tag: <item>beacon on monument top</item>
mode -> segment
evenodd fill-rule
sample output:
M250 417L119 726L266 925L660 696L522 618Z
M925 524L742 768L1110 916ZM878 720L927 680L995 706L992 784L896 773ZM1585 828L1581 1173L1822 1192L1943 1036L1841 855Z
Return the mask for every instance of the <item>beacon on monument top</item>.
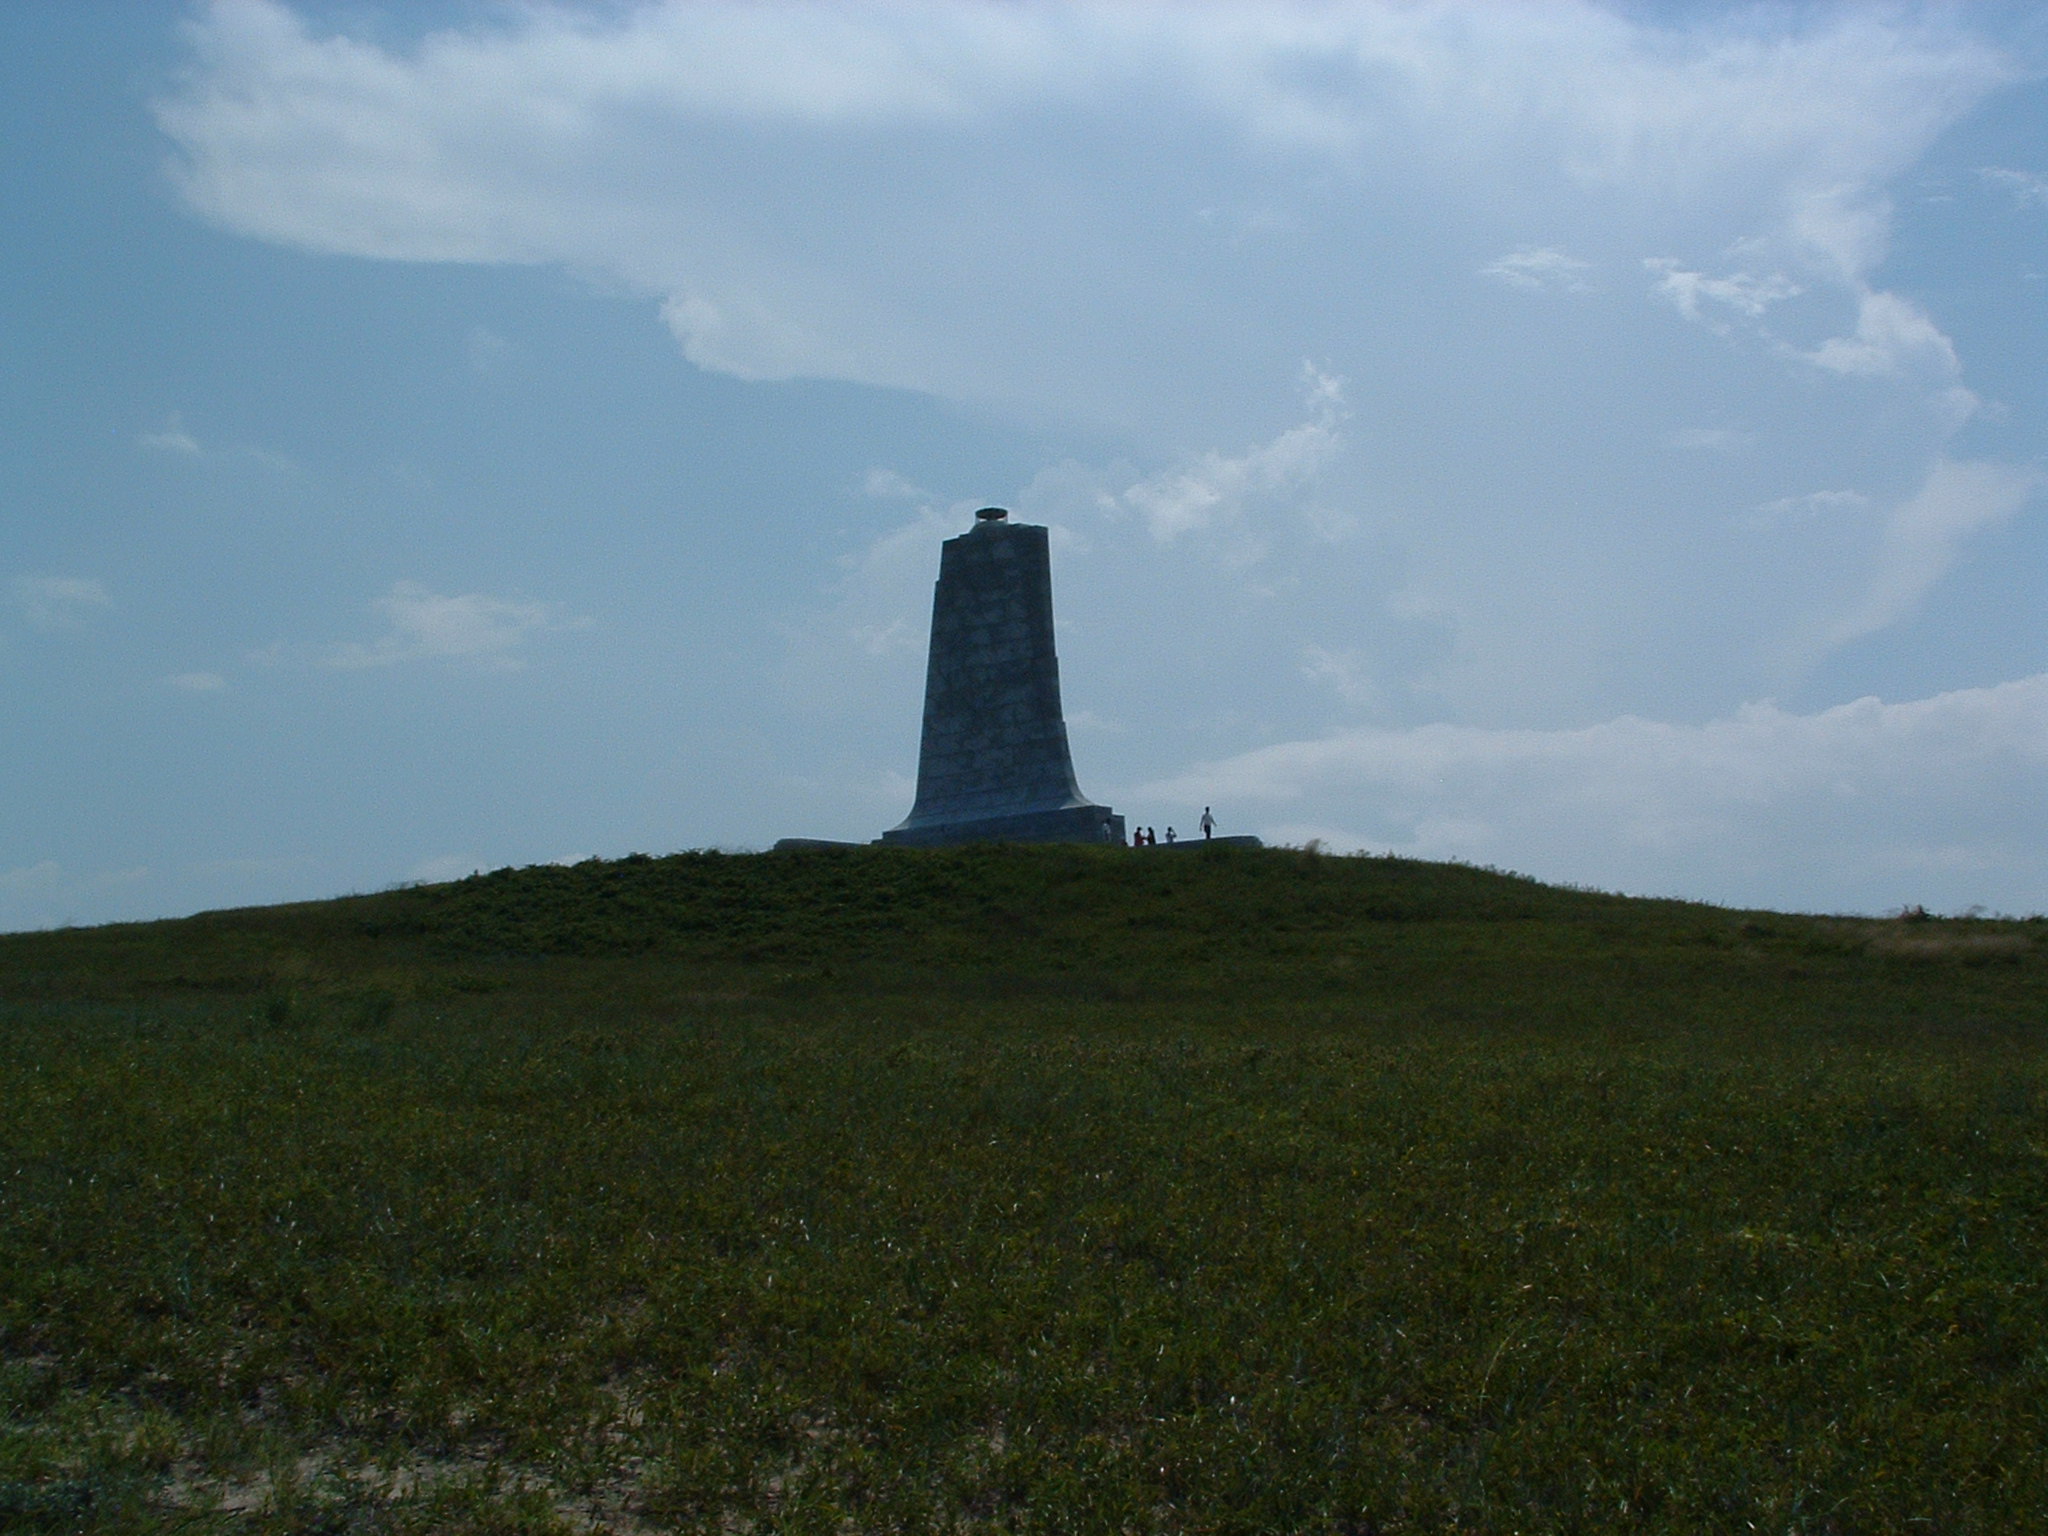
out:
M980 509L975 513L975 517L978 522L994 522L1007 521L1008 513L1006 509L998 507L985 507Z

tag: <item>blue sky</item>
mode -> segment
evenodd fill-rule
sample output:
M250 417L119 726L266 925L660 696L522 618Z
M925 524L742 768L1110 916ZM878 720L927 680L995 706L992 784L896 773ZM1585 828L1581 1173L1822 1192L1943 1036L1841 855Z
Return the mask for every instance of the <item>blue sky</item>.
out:
M1052 527L1064 687L1082 786L1138 823L1188 825L1211 802L1227 831L1488 863L1607 888L1818 910L2048 910L2048 11L2035 7L807 5L293 5L241 0L193 7L27 4L0 9L0 719L0 928L87 922L326 894L540 860L879 833L909 807L936 545L990 501Z

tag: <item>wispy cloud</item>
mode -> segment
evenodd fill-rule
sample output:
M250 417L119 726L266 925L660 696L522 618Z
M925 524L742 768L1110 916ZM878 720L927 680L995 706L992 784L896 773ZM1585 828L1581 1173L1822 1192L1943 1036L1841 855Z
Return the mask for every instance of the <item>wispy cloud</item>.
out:
M1779 521L1850 512L1862 512L1870 506L1870 498L1859 492L1847 490L1822 490L1799 495L1779 498L1760 504L1755 510L1759 519L1766 521Z
M2000 167L1983 167L1977 173L1984 181L2009 193L2016 204L2022 207L2048 209L2048 178L2032 172Z
M1918 492L1895 507L1886 521L1873 578L1854 608L1834 626L1828 642L1836 646L1886 627L1913 611L1927 592L1948 572L1969 535L2013 516L2048 480L2048 475L2032 467L1942 459Z
M242 444L223 449L217 444L209 451L184 426L179 413L172 413L163 429L139 434L135 442L142 449L188 459L203 460L216 465L229 460L252 462L279 473L297 474L301 467L290 456L272 449L252 444Z
M877 499L896 499L914 501L928 501L932 499L929 493L893 469L882 467L869 468L863 482L864 494Z
M786 304L752 294L733 294L716 299L694 292L671 295L663 301L660 314L689 360L700 368L751 381L772 381L808 376L859 378L864 368L856 350L836 342L824 327L791 317Z
M11 593L15 606L27 623L38 629L55 630L74 627L91 614L111 607L111 599L104 585L97 579L41 575L16 577L11 584Z
M1724 337L1741 330L1778 355L1846 377L1894 380L1926 389L1936 418L1952 430L1973 413L1980 402L1957 382L1962 369L1953 343L1919 304L1899 293L1873 288L1863 281L1859 269L1845 265L1838 275L1856 304L1856 322L1853 331L1804 346L1784 339L1767 321L1772 308L1807 291L1803 285L1783 273L1740 271L1714 278L1667 258L1650 258L1644 265L1657 276L1652 289L1688 320ZM1859 237L1844 235L1834 242L1845 254L1857 246ZM1843 254L1842 263L1874 258Z
M1951 379L1961 370L1953 344L1918 305L1894 292L1870 291L1859 296L1857 326L1851 335L1828 339L1816 348L1794 354L1827 370L1844 375L1895 378L1918 372L1938 379Z
M1360 708L1381 702L1383 691L1374 678L1370 661L1360 649L1351 647L1335 649L1310 644L1302 653L1302 673L1308 679L1328 686L1346 703Z
M1591 291L1586 275L1591 271L1591 263L1571 256L1558 248L1524 246L1478 269L1479 274L1527 291L1550 289L1577 292Z
M464 344L464 353L471 372L481 378L490 378L504 374L522 359L521 348L485 325L471 325Z
M900 615L883 623L864 625L856 624L847 631L848 636L863 653L871 657L881 657L901 653L910 653L922 649L925 639L908 616Z
M1239 518L1256 499L1305 488L1341 448L1341 423L1345 415L1342 381L1310 366L1305 368L1308 419L1238 456L1229 456L1210 450L1188 465L1130 485L1114 500L1141 516L1155 540L1164 544L1194 531Z
M1675 430L1665 435L1664 443L1671 448L1689 451L1708 451L1729 454L1736 453L1753 445L1756 440L1754 433L1724 428L1690 428Z
M0 872L0 896L17 896L26 893L55 888L63 879L63 869L55 860L44 860Z
M501 670L516 669L524 664L517 652L531 633L566 627L551 605L519 602L480 594L440 595L415 582L401 581L372 605L387 620L388 632L371 642L342 644L329 649L323 657L324 665L344 671L383 667L419 661L450 661Z
M189 64L158 108L186 205L219 226L296 249L413 261L552 264L637 299L700 367L746 378L827 377L986 405L1003 428L1052 422L1070 456L1009 503L1095 550L1060 565L1064 593L1103 592L1099 655L1136 657L1110 695L1133 700L1132 741L1157 740L1145 676L1203 676L1194 707L1230 700L1239 741L1310 735L1335 712L1431 679L1430 709L1512 721L1588 721L1689 697L1703 714L1789 682L1728 636L1824 635L1906 614L2001 499L1982 476L1963 511L1892 517L1933 471L1968 403L1946 327L1968 337L1964 306L1876 288L1901 179L2017 67L1963 19L1912 8L1666 8L1596 4L1321 3L1127 7L936 0L490 7L401 43L342 9L239 0L197 13ZM900 475L878 470L865 489L900 513L793 632L785 677L806 717L914 713L934 547L967 519ZM319 659L363 670L433 656L480 666L514 665L549 621L534 603L396 588L363 640ZM1388 588L1427 592L1452 642L1392 664ZM1303 355L1352 380L1297 409L1272 403ZM1769 496L1760 517L1810 525L1744 540L1740 517ZM1435 824L1478 826L1493 813L1442 803ZM1502 283L1483 333L1464 300ZM1864 487L1867 512L1815 490ZM1200 628L1202 655L1166 639Z
M426 858L413 865L407 874L406 880L411 883L438 883L462 879L480 871L482 862L469 855L452 854Z
M533 5L396 50L309 20L273 0L214 5L191 28L196 65L155 110L180 152L175 178L189 205L225 227L298 248L424 261L558 262L657 296L669 327L699 365L749 378L820 376L1071 409L1104 404L1139 380L1098 342L1107 333L1169 339L1188 330L1194 279L1153 235L1227 206L1262 209L1261 224L1298 241L1326 220L1273 173L1284 161L1323 186L1421 185L1469 213L1542 178L1580 200L1653 190L1658 203L1719 201L1761 177L1787 235L1818 250L1884 218L1868 191L2012 72L1995 50L1957 30L1850 13L1773 30L1742 14L1674 28L1578 0L1543 6L1228 4L1182 7L1017 6L930 0L871 5L651 3L590 13ZM1334 296L1284 263L1217 290L1204 268L1202 313L1313 315ZM1586 274L1562 245L1524 246L1487 268L1498 281L1570 288ZM1189 204L1156 175L1165 141L1224 146L1203 198ZM1088 198L1047 170L1078 133L1091 143ZM1031 240L986 239L985 210L995 207ZM1192 355L1215 354L1217 329L1197 326ZM895 170L907 150L927 168L911 186ZM1761 292L1736 283L1719 302L1753 303ZM769 160L754 152L763 131L783 147ZM819 176L830 176L844 199L818 199ZM1128 132L1137 103L1148 131Z
M59 926L77 921L107 921L109 902L119 904L123 892L132 892L149 880L150 870L145 866L87 874L75 872L53 858L0 871L0 932Z
M913 665L926 646L934 552L939 542L969 525L973 502L937 507L894 471L871 472L867 484L870 495L918 501L910 520L874 538L862 550L842 556L829 607L784 631L786 649L778 681L788 702L812 717L829 717L874 709L878 690L886 695L894 684L907 690L896 706L910 713L917 708L911 690L921 678Z
M226 678L219 673L207 671L194 671L172 675L164 679L167 685L180 691L194 693L207 693L225 690L228 686Z
M1356 845L1476 860L1629 889L1683 857L1694 872L1692 888L1735 899L1763 890L1796 891L1808 904L1832 905L1848 890L1894 887L1906 901L1938 870L1989 900L2048 851L2048 825L2035 816L2024 833L2011 820L2048 790L2048 674L1989 688L1961 690L1902 704L1867 698L1813 714L1794 714L1766 701L1697 726L1626 717L1575 730L1519 730L1450 725L1354 730L1261 748L1143 787L1141 798L1179 805L1215 804L1237 819L1285 826L1297 807L1314 805Z
M200 445L185 429L178 413L173 413L163 428L157 431L140 434L137 439L138 447L190 457L200 457L202 452Z
M1761 318L1772 305L1799 295L1801 286L1782 273L1756 274L1744 271L1716 278L1686 268L1671 258L1647 258L1643 265L1657 276L1653 290L1676 307L1685 318L1720 332L1727 331L1729 313L1751 320Z

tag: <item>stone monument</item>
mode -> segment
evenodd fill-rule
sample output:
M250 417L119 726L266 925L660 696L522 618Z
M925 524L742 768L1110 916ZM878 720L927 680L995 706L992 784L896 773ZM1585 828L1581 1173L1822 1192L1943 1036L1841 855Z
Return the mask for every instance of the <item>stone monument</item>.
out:
M983 508L971 531L944 542L935 590L916 799L908 818L881 837L885 844L917 846L983 841L1123 843L1124 819L1084 796L1076 782L1062 710L1053 627L1048 531L1044 526L1012 524L1003 508Z

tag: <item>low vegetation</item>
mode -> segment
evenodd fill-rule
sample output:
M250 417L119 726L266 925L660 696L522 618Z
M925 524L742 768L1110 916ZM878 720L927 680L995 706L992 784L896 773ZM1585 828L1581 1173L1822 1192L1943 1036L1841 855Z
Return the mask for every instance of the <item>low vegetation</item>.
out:
M2048 1510L2048 922L1790 917L1569 891L1464 867L1281 851L993 848L626 859L176 922L0 937L0 1527L33 1531L2014 1532Z

